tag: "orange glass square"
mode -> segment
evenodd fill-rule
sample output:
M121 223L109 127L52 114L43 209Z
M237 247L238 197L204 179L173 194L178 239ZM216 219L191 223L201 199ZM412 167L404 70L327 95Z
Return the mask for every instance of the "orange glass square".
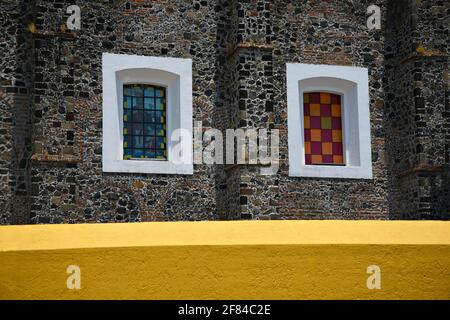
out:
M343 164L344 162L343 156L339 155L334 155L333 158L333 162L336 164Z
M333 153L333 145L334 144L326 142L328 143L322 143L322 154L325 155L332 155Z
M321 115L320 110L320 104L310 104L310 116L319 116Z
M310 118L309 116L305 116L304 119L304 123L305 129L310 129Z
M305 154L311 154L311 142L305 142Z
M333 130L332 133L332 141L335 142L342 142L342 131L340 130Z
M322 138L321 130L319 129L311 129L311 141L316 142L321 142Z
M331 102L331 95L328 93L320 93L320 103L323 104L330 104Z
M322 164L322 156L320 155L313 155L311 156L312 164Z
M332 107L332 117L341 117L341 105L335 104L333 104Z

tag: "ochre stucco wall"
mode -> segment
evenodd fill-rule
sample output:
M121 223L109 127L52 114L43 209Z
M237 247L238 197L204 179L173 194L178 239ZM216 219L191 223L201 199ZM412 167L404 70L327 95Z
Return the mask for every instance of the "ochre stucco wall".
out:
M236 222L173 222L125 224L0 226L0 299L450 299L450 222L359 221L240 221ZM66 268L70 265L78 265L81 270L81 290L69 290L66 286L67 277ZM366 272L368 265L378 265L381 269L381 290L369 290L365 284L369 276Z

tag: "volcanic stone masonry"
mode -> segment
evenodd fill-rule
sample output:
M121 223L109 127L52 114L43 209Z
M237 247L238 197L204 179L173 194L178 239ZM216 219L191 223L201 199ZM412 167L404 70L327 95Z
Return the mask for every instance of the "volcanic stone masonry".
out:
M98 0L0 0L0 224L159 221L237 219L450 219L450 117L448 76L449 72L449 20L450 2L434 0L210 0ZM193 176L102 173L102 72L101 59L104 52L193 59L193 95L194 121L201 121L204 129L266 128L280 130L280 171L274 176L260 176L258 165L195 165ZM286 62L358 66L368 67L370 80L370 110L373 168L373 180L294 178L288 176ZM81 30L70 31L64 26L68 16L65 9L74 3L81 8ZM382 30L368 30L366 9L374 3L382 10Z

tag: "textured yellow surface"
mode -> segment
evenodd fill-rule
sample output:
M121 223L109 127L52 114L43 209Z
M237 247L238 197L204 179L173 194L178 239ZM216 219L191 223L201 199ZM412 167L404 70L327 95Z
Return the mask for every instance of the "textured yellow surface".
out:
M0 226L0 299L450 299L450 222L359 221L240 221L236 222L198 222L68 225ZM66 270L68 265L78 265L81 270L81 290L69 290L66 286L67 275ZM369 265L378 265L381 269L381 290L369 290L365 284L369 275L365 272Z

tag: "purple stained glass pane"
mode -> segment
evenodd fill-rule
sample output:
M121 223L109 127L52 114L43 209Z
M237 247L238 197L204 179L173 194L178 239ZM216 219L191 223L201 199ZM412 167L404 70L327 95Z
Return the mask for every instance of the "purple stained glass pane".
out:
M305 141L311 141L311 130L309 129L305 129Z
M334 104L339 104L340 106L341 102L341 97L340 95L332 94L331 97L331 103Z
M322 162L325 164L333 164L334 162L333 155L323 155L322 158Z
M321 107L321 116L324 117L331 117L331 105L329 104L321 104L320 109Z
M310 108L309 104L305 103L304 106L304 116L309 116L310 114Z
M332 128L333 130L337 130L342 129L342 127L341 118L333 117L332 120Z
M333 154L336 155L343 155L343 150L342 143L338 142L339 143L333 143Z
M312 104L316 104L320 103L320 93L310 93L310 103Z
M312 164L312 158L310 154L306 154L305 157L305 163L308 165Z
M321 117L317 117L313 116L315 117L310 117L310 125L311 129L321 129Z
M322 142L332 142L332 130L322 130L321 135L322 133Z
M321 155L322 153L322 143L320 142L311 142L311 149L312 155Z

